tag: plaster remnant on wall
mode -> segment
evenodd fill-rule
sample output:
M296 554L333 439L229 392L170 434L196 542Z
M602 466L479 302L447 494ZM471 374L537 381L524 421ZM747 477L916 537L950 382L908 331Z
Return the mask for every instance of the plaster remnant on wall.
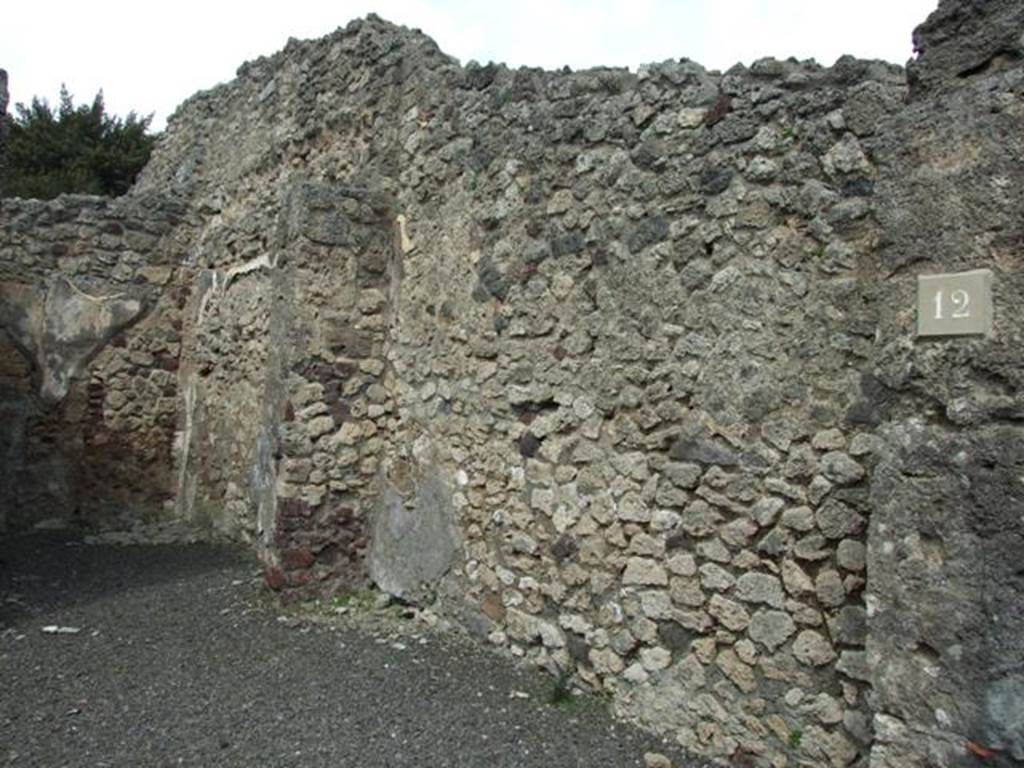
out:
M379 504L374 514L369 555L369 573L375 584L385 592L407 599L423 594L424 589L430 589L452 568L458 547L451 490L442 478L438 467L431 463L423 464L412 458L414 464L399 460L385 467L380 481L382 486Z
M223 278L224 290L230 288L233 281L237 278L254 272L261 269L271 270L277 266L276 261L268 254L263 254L244 263L229 268L225 273Z
M43 296L28 286L2 286L5 306L3 325L20 346L30 354L40 373L39 394L46 402L57 403L66 395L71 381L114 335L138 320L144 309L143 303L122 293L94 296L79 289L65 276L61 275L50 281Z
M189 376L182 390L182 408L183 426L175 435L175 461L178 479L175 499L177 516L183 520L194 521L195 484L194 475L190 472L190 468L196 400L196 382L194 376Z
M405 214L399 214L395 220L398 232L398 241L400 250L404 254L410 254L415 250L416 246L407 234L406 226L407 220Z
M0 514L15 528L32 522L21 510L79 499L148 510L172 508L258 547L269 585L289 600L376 581L384 589L459 617L506 652L613 696L617 710L701 753L740 765L961 766L966 743L1018 750L1019 581L1006 564L1019 561L1020 462L1024 413L1021 342L1024 287L1016 268L1023 239L1020 203L1024 75L1008 41L1020 38L1019 4L943 2L924 29L910 84L899 66L844 57L831 67L768 58L718 74L686 61L576 72L460 66L423 35L371 18L241 68L235 82L193 99L177 113L136 188L118 204L87 198L1 202L0 275L7 328L41 324L47 286L60 275L91 294L136 290L151 310L71 375L62 409L43 407L31 390L32 367L12 345L0 344L0 408L14 413ZM992 268L995 325L983 340L913 339L913 273Z

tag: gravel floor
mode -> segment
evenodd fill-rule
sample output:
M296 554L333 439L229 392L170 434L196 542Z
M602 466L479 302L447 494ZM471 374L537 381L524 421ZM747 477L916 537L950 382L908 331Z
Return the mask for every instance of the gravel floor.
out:
M552 678L518 669L493 653L396 617L328 622L283 615L262 597L253 562L237 550L205 544L136 546L87 545L61 534L36 535L0 541L0 764L18 766L221 766L482 767L643 766L645 751L668 754L676 767L697 768L706 764L679 754L653 737L613 721L598 700L589 698L551 705ZM47 633L47 626L78 628L77 634Z

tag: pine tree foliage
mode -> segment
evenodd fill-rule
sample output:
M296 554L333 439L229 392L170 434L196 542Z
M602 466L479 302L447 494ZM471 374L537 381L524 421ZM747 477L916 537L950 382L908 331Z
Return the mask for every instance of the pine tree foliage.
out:
M140 117L131 111L124 119L106 113L101 90L91 103L76 106L66 88L62 86L56 111L45 99L34 98L29 107L18 103L15 116L9 122L0 172L0 197L17 197L51 199L63 193L77 193L117 196L126 193L149 158L156 137L147 133L153 116Z

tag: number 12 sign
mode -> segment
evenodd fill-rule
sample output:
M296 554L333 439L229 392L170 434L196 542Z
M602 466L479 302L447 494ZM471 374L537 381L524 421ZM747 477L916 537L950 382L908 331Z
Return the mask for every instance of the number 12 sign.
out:
M993 313L991 296L993 273L986 268L967 272L918 276L917 319L917 336L982 335L991 333Z

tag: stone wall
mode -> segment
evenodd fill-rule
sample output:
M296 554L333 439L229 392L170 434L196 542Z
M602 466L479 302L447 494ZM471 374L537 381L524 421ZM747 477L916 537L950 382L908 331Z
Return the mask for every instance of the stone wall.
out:
M868 640L866 666L872 681L876 721L872 766L1021 765L1024 761L1024 660L1021 565L1024 554L1024 458L1023 454L1024 372L1021 362L1024 322L1018 310L1024 291L1024 223L1019 190L1024 181L1024 136L1019 129L1024 115L1024 8L1018 3L959 4L945 1L914 37L921 54L912 72L912 103L893 117L873 155L880 170L878 219L885 236L870 263L880 278L878 335L868 371L881 385L876 403L882 447L871 483L871 519L868 543ZM991 337L972 339L912 339L914 318L905 312L913 300L915 274L959 271L979 267L993 269L997 322Z
M448 480L462 543L460 593L485 620L490 640L544 665L571 669L594 686L615 691L620 710L660 730L686 735L687 746L718 756L778 754L800 739L800 756L847 765L869 739L864 683L839 661L864 645L863 556L871 430L845 418L860 402L859 376L875 330L858 266L877 238L871 211L875 172L855 132L901 102L900 73L883 65L845 60L832 70L768 61L719 77L686 62L652 66L638 76L612 71L549 78L538 73L474 72L469 84L431 87L457 108L449 119L431 103L408 110L399 138L406 152L400 198L415 249L408 254L392 357L400 363L398 446L421 444ZM491 105L492 117L474 127L472 117Z
M9 118L7 111L9 102L8 77L6 70L0 69L0 171L2 171L5 157L5 144L8 127Z
M1021 299L1021 24L1016 3L944 3L914 37L920 53L909 73L888 64L843 58L832 67L767 59L718 74L687 61L574 73L456 64L424 36L372 18L241 67L236 81L195 96L178 110L135 189L121 201L4 202L5 347L0 350L6 407L20 426L4 446L11 523L32 522L46 478L66 476L61 503L176 515L255 543L272 587L291 599L369 580L408 601L432 600L492 644L612 696L618 712L733 765L924 765L1019 764L1024 740L1019 565L1021 553L1021 319L1011 310ZM987 338L915 339L915 275L980 267L995 272L996 327ZM83 324L72 289L105 298L99 318Z
M269 582L276 587L319 586L324 579L361 580L372 485L383 443L378 436L393 410L382 360L389 288L390 228L381 224L387 206L385 200L360 188L296 179L281 185L269 198L260 197L224 213L200 235L202 244L196 288L187 312L181 382L184 392L184 453L179 464L179 512L186 518L210 521L220 529L258 542L267 562Z
M0 320L6 333L0 335L0 410L3 416L0 517L17 529L50 519L112 518L126 512L142 518L163 515L174 491L172 449L178 416L176 367L180 350L178 292L169 288L181 260L179 254L163 245L181 213L165 201L137 200L130 203L87 197L64 197L52 202L3 200L0 204L3 226L0 250Z

